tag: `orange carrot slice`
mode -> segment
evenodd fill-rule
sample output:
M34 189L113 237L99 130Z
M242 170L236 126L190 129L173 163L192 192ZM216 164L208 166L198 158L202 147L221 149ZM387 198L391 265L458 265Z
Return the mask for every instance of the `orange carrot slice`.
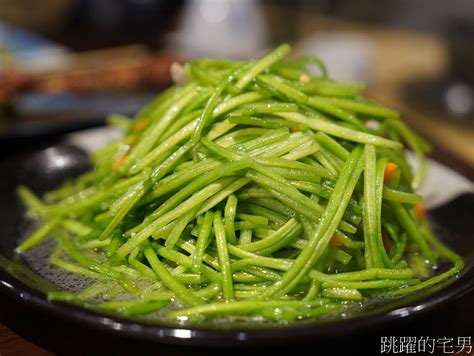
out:
M334 235L333 235L330 241L330 245L336 247L341 246L342 244L342 242Z
M124 161L126 157L126 154L124 153L119 156L119 157L112 165L112 170L115 171L119 169L121 165Z
M144 129L148 124L148 121L146 119L142 118L140 118L135 124L133 128L135 132L136 131L140 131Z
M427 215L424 204L422 203L418 203L415 205L415 209L418 215L422 220L426 220L427 219Z
M384 175L384 182L389 182L393 174L398 168L399 167L395 164L391 162L387 162Z

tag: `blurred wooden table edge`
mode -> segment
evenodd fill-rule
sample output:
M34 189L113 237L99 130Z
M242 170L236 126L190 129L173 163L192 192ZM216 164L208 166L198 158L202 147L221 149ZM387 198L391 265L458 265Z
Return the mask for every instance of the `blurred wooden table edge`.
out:
M15 333L4 325L0 323L0 355L3 356L26 355L31 356L49 356L54 354L47 351L22 337Z
M424 33L344 21L307 13L302 15L300 21L301 25L300 31L303 37L321 32L349 32L365 36L372 44L374 48L374 66L369 87L366 93L368 97L385 105L401 112L404 121L428 140L434 145L433 157L474 180L474 129L460 126L444 120L442 116L437 117L416 111L408 106L402 99L402 91L405 85L417 79L441 77L447 70L448 62L448 56L447 47L442 38L433 34Z

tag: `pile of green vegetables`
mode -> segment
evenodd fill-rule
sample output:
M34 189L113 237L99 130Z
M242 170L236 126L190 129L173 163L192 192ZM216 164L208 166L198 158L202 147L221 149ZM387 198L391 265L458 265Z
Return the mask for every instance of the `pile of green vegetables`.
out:
M363 84L331 81L321 60L311 56L284 61L291 48L283 44L261 59L249 61L198 59L184 65L180 82L159 95L131 120L113 118L111 123L125 127L125 136L92 154L94 169L39 198L25 187L19 187L19 193L40 225L34 234L21 243L16 251L25 252L48 237L57 241L49 260L55 267L90 278L94 282L82 291L54 291L47 296L52 300L70 301L96 309L131 316L152 313L164 308L160 314L172 319L252 318L288 321L339 312L381 296L393 297L417 292L456 275L463 267L462 259L438 240L431 231L419 196L414 192L423 177L428 144L403 124L397 113L362 97ZM414 174L405 155L403 143L407 145L419 159L419 168ZM442 272L434 273L440 262L450 263Z

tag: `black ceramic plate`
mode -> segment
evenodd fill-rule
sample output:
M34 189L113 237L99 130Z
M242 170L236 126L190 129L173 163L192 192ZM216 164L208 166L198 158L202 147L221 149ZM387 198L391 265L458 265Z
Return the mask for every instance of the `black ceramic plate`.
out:
M95 329L113 333L123 337L163 343L215 346L276 344L281 343L324 340L330 337L340 337L372 330L380 326L417 316L432 310L448 300L458 297L474 289L474 265L473 230L474 194L468 193L459 195L443 205L429 211L429 217L434 225L437 233L448 245L464 257L466 266L459 277L418 294L398 300L376 304L367 310L351 313L347 318L334 321L305 321L286 326L258 327L240 327L237 331L230 326L219 330L215 327L205 326L198 328L188 328L180 326L150 324L121 318L117 316L103 315L68 304L48 302L44 292L50 288L50 284L31 271L13 252L27 223L24 217L24 210L15 192L17 184L26 184L39 194L58 185L65 178L77 175L88 169L89 165L86 153L77 147L65 144L58 144L51 146L45 145L36 147L29 151L13 155L0 162L0 291L9 295L40 310L44 314L66 319Z

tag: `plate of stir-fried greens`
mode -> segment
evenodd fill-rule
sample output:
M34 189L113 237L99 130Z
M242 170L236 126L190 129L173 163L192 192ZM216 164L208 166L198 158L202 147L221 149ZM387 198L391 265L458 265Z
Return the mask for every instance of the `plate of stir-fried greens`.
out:
M70 148L32 157L49 160L49 168L60 172L58 182L41 187L31 174L14 181L21 208L21 233L8 243L9 252L1 257L3 273L21 283L46 308L55 308L95 323L99 315L122 324L127 333L141 332L146 338L176 339L176 328L189 330L189 339L205 340L207 333L224 334L222 341L237 340L237 330L248 334L245 339L266 335L263 331L299 333L306 336L331 332L342 323L368 323L397 317L399 309L429 300L445 290L453 295L472 287L471 253L461 238L463 223L457 232L442 225L442 208L427 211L419 188L426 174L430 144L409 128L397 112L364 97L364 84L332 80L318 57L287 58L291 48L285 43L256 60L196 59L173 69L181 74L177 83L160 94L131 119L111 115L109 125L120 127L122 134L89 154ZM467 195L462 204L472 204L472 195ZM414 169L406 151L418 162Z

